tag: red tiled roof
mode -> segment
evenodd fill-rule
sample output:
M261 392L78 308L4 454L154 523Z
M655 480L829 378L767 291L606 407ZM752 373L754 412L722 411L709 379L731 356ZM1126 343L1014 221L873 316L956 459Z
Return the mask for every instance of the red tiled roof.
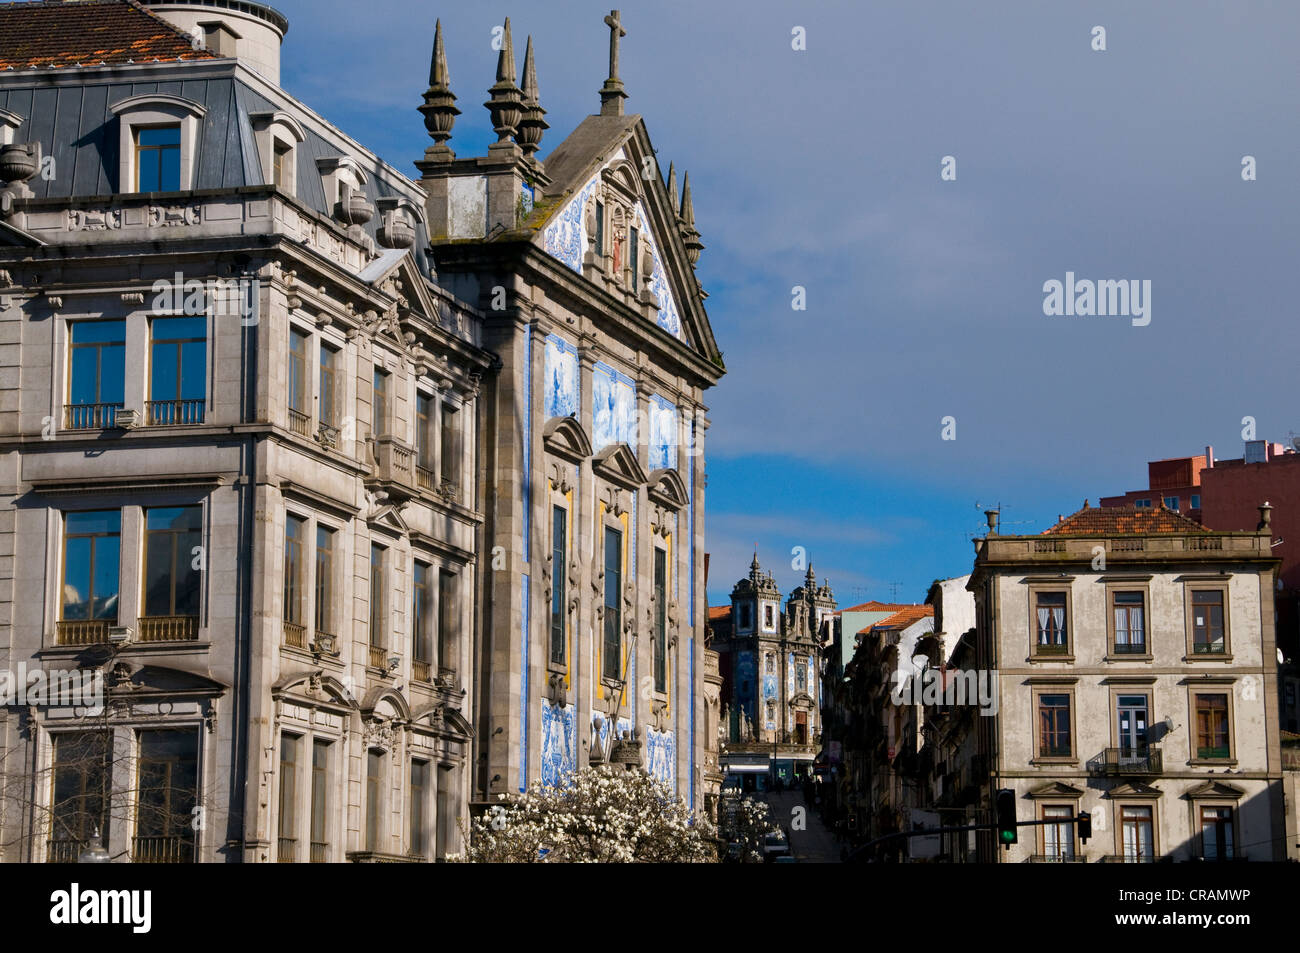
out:
M156 59L166 61L214 58L214 54L206 50L193 48L190 36L132 0L41 0L41 2L0 3L0 70L100 65L150 62Z
M725 605L721 606L712 606L708 608L708 620L711 622L729 618L731 614L732 605Z
M1086 535L1105 535L1128 534L1140 535L1202 533L1208 532L1203 525L1162 506L1157 508L1126 506L1089 507L1086 500L1084 508L1045 530L1043 534Z
M906 628L923 618L934 616L934 607L930 605L909 605L888 606L897 610L886 618L864 628L857 634L864 634L877 629L883 629Z
M909 604L888 604L872 600L868 602L849 607L842 608L836 612L836 615L846 612L878 612L883 611L896 612L906 607Z

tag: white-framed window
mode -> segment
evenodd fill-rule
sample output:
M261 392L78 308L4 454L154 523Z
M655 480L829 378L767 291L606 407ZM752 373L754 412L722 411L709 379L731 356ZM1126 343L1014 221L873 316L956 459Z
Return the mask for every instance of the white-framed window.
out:
M305 133L301 125L288 113L281 111L251 113L249 117L252 124L263 175L263 181L290 195L296 195L297 177L296 173L297 145L305 140Z
M128 97L109 106L120 123L119 144L118 191L122 193L188 191L196 188L198 143L201 125L206 109L201 104L178 96L151 93Z

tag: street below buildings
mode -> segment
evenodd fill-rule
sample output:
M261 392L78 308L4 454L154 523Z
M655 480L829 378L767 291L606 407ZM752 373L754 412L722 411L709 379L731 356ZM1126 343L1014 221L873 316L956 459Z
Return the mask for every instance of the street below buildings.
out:
M804 863L839 863L841 858L839 844L833 834L824 824L814 804L806 804L802 791L797 790L770 791L762 795L772 810L774 818L789 834L791 849L797 861ZM801 816L803 820L797 824L795 820Z

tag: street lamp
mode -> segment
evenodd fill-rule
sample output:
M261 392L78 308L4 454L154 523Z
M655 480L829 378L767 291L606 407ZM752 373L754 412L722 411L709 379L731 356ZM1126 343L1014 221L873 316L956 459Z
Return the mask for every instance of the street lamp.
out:
M95 846L88 846L79 852L77 860L78 863L110 863L110 856L107 850L102 846L99 829L96 827L90 843Z

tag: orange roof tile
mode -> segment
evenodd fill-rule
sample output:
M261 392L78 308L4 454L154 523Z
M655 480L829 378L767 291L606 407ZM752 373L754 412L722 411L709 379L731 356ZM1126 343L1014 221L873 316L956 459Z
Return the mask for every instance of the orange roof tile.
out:
M858 634L864 634L876 629L882 629L905 628L926 617L933 617L935 608L931 605L921 605L909 604L889 607L898 609L888 617L862 629Z
M712 606L708 608L708 618L710 622L719 620L729 618L732 610L731 604L721 606Z
M41 2L0 3L0 70L117 64L150 62L156 59L166 61L214 58L214 54L204 49L195 50L188 34L131 0L41 0Z
M1045 530L1043 534L1074 535L1106 535L1129 534L1140 535L1202 533L1209 532L1203 525L1164 507L1155 508L1127 506L1089 507L1086 500L1084 508Z
M888 604L872 600L868 602L840 609L835 613L838 615L844 612L877 612L881 611L896 612L903 608L909 604Z

